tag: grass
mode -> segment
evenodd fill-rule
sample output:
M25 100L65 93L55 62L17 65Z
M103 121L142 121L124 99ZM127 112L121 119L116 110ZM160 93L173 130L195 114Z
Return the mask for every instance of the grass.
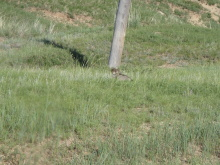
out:
M123 62L129 65L159 65L181 61L199 61L217 62L219 57L219 24L210 20L210 13L203 14L202 18L207 21L207 26L212 29L193 27L185 22L180 17L171 14L168 5L155 6L152 1L152 7L145 11L142 0L141 2L133 5L131 12L128 31L126 41ZM67 55L69 53L70 56L79 56L83 58L80 63L87 63L87 65L94 66L106 65L109 54L109 50L111 45L113 30L113 19L103 20L97 17L93 18L100 21L104 26L99 26L99 23L91 27L81 26L75 27L50 20L50 21L34 13L30 13L12 5L13 3L9 5L2 1L1 28L0 35L6 38L11 38L5 44L16 43L23 43L22 51L6 51L2 54L7 54L11 57L12 61L8 60L1 60L3 65L7 64L12 65L29 65L27 60L36 54L30 54L40 47L39 54L45 55L49 54L48 58L52 57L54 53L50 54L54 49L58 57L61 52ZM154 11L158 9L162 11L168 15L164 16ZM53 47L48 48L44 44L48 44ZM22 1L28 5L30 1ZM48 66L57 65L52 62ZM17 17L12 17L15 11ZM15 55L19 60L13 60ZM57 48L64 50L57 51ZM149 24L146 29L145 24ZM64 64L67 62L57 62ZM100 9L102 3L100 0ZM114 19L114 16L108 16ZM22 58L19 57L22 52ZM105 21L109 22L107 25ZM94 2L92 1L90 5Z
M61 69L43 70L35 69L1 69L1 125L1 142L7 143L9 137L16 144L21 144L29 142L34 143L52 137L55 139L72 136L82 142L71 143L70 148L79 145L79 152L76 158L72 156L72 161L76 161L80 164L84 162L85 164L95 162L100 165L105 157L105 164L121 162L131 164L137 162L142 163L146 161L160 162L173 161L181 161L183 155L187 156L190 149L189 145L197 145L200 149L198 154L205 154L205 159L208 159L208 153L216 155L212 161L218 161L219 145L219 121L220 117L218 111L219 101L219 67L213 65L212 67L180 69L179 70L159 69L145 71L144 73L133 73L134 82L130 83L118 82L109 78L108 73L91 69L83 70L79 68L63 70ZM88 160L83 153L86 149ZM193 155L193 159L202 155ZM62 148L66 151L66 146Z
M207 3L210 5L217 5L215 4L219 5L220 3L219 1L215 0L207 0Z
M9 0L0 2L0 160L0 164L144 164L219 164L220 144L220 117L219 108L220 86L219 57L220 39L219 23L210 20L210 15L197 4L182 0L174 1L164 1L160 0L147 2L140 0L133 2L129 22L121 69L134 80L129 82L122 82L111 78L107 64L113 33L113 24L117 1L106 1L92 0L87 2L81 1L53 1L53 5L47 1L19 0L21 1ZM71 18L84 15L92 16L91 25L81 23L76 26L51 19L39 12L35 13L26 10L31 7L52 12L63 12ZM202 14L203 19L210 23L208 28L193 26L186 21L187 11L188 10ZM185 13L180 9L172 11L167 2L186 9Z
M176 1L172 0L168 0L169 2L181 7L184 9L190 10L191 11L198 12L202 10L202 8L198 3L190 1L186 1L178 0Z

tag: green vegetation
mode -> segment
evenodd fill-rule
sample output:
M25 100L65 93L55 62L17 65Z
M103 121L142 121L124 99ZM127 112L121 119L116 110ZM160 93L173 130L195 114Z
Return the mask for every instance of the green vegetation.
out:
M175 14L179 16L181 16L185 15L185 13L177 9L174 10L174 14Z
M52 1L34 0L2 0L0 6L0 164L125 164L219 164L220 144L220 115L219 111L220 87L220 69L218 65L220 60L220 24L212 19L212 15L196 2L181 0L164 0L150 1L138 0L133 2L129 20L122 65L121 69L129 75L134 80L129 82L122 82L111 78L107 64L112 39L114 18L117 6L117 0L106 1L96 0L85 1L81 0L56 0ZM205 23L201 27L191 25L187 19L189 15L189 11L201 15L201 20ZM211 5L219 5L218 1L206 1ZM172 5L177 8L171 9Z
M219 98L220 87L218 82L220 76L219 67L195 67L183 69L173 69L175 70L164 69L144 70L144 73L130 72L135 81L131 82L119 82L110 79L109 74L95 69L82 69L78 68L61 70L63 69L42 70L38 69L1 69L1 113L0 117L1 139L2 143L14 142L14 144L35 143L53 137L54 141L53 144L57 153L49 155L51 162L56 161L56 155L60 156L60 162L65 162L65 156L78 164L88 164L92 163L102 164L103 160L105 164L126 163L124 164L142 163L148 161L170 163L180 162L185 156L188 162L197 162L215 163L218 159L219 148L220 144L219 137L220 133ZM75 139L68 147L59 143L60 139L69 138ZM7 153L13 152L5 145L1 145L3 150ZM23 153L18 149L17 156ZM196 147L198 151L193 151L196 149L190 147ZM208 156L212 155L212 159ZM49 144L52 143L49 139ZM193 152L198 152L197 155Z
M169 0L167 1L178 6L182 7L183 9L187 9L191 11L197 12L201 11L202 8L198 3L187 0L186 1L180 0Z
M207 3L210 5L215 5L215 4L219 5L220 3L218 0L207 0Z

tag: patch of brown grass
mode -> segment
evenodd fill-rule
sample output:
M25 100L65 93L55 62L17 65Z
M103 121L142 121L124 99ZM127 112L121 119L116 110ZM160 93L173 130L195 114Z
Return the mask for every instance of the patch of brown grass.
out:
M198 158L203 160L204 164L217 164L218 161L219 163L219 158L213 155L209 157L209 158L205 157L207 156L203 154L202 146L197 144L194 143L196 142L191 142L190 144L189 142L187 154L183 155L181 161L183 165L187 165L191 164L191 160L194 158ZM211 160L210 158L211 157Z
M210 12L211 14L212 19L216 21L217 23L219 21L220 15L220 8L216 7L218 6L216 5L211 6L205 3L203 3L197 0L192 0L198 2L201 6Z
M81 143L80 140L75 137L71 136L71 137L62 140L52 139L46 139L38 143L26 143L22 145L17 145L13 147L7 146L3 144L0 145L0 165L12 165L23 164L48 165L52 164L55 162L61 162L65 164L71 161L72 161L73 157L72 157L75 152L75 156L76 155L80 153L77 149L73 147L77 143Z
M213 6L208 5L206 1L204 0L203 1L199 0L190 0L193 2L197 3L202 6L204 10L203 10L198 13L191 11L187 9L184 9L171 3L168 3L168 4L170 8L173 13L177 10L188 14L188 16L187 21L191 24L197 26L206 27L206 26L202 19L202 15L203 13L208 11L211 15L211 18L218 23L220 18L220 8L216 5L211 5ZM163 16L163 13L162 14Z
M201 19L201 14L191 11L187 9L184 9L180 7L170 3L168 4L173 13L174 13L175 10L177 10L188 13L188 16L187 21L193 25L204 27L205 27L205 24L204 23Z
M91 27L92 25L91 23L93 19L92 18L92 17L85 14L73 14L73 16L71 16L68 14L61 12L53 12L46 10L41 9L33 7L27 9L28 12L35 12L40 14L43 15L43 16L53 20L59 22L66 24L70 24L75 26L79 26L81 24L85 24L87 26Z
M0 37L0 42L4 42L5 40L5 38L4 37Z

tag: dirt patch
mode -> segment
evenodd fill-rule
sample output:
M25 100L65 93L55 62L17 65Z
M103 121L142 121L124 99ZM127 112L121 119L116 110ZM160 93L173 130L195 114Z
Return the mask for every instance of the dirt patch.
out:
M190 0L193 2L197 3L203 7L205 9L199 13L194 12L187 9L184 9L171 3L167 3L174 14L175 10L178 10L189 14L188 15L187 21L193 25L204 27L206 27L204 22L202 21L202 17L201 15L205 12L204 10L208 11L211 15L211 18L217 22L219 21L220 17L220 8L217 7L217 5L213 5L213 6L208 5L205 1L195 0Z
M178 6L174 5L170 3L168 4L173 13L176 11L174 10L177 10L188 13L188 15L189 15L187 20L189 20L187 21L193 25L204 27L207 27L203 24L205 23L201 20L201 14L199 14L195 12L191 11L187 9L184 9Z
M74 137L70 137L70 138L64 140L60 140L59 142L59 146L63 146L70 147L75 141L76 143L76 139Z
M203 160L204 162L202 163L207 164L218 164L219 160L219 158L215 155L210 155L210 158L208 159L204 159L205 158L203 154L203 148L202 146L195 143L196 142L192 142L188 144L187 154L183 155L181 159L181 164L185 165L189 165L193 163L191 161L194 156L195 159L195 157L199 159L201 159L203 156Z
M196 2L200 4L203 8L207 10L211 13L212 19L218 22L220 17L220 8L217 7L217 5L213 5L211 6L205 3L198 0L193 0L191 1Z
M202 153L202 149L201 149L202 147L198 145L192 144L194 143L189 143L188 148L188 154L187 154L183 156L182 156L181 160L181 164L186 165L192 164L190 162L190 161L192 158L193 157L201 157Z
M201 26L202 27L207 27L203 24L205 23L201 20L201 15L193 12L189 12L189 15L188 22L192 24L193 25Z
M5 41L5 38L4 37L0 37L0 43Z
M71 16L68 14L60 12L53 12L46 10L44 10L32 7L32 8L27 9L28 12L35 12L41 14L46 17L51 19L55 21L67 24L70 24L75 26L79 26L81 24L85 24L87 26L91 27L92 25L91 23L93 19L91 18L93 17L83 14L79 14L81 15L74 14Z
M189 151L190 149L192 153L196 156L201 156L202 154L202 146L194 144L195 143L189 143L189 147L188 145Z
M151 129L152 127L150 123L143 123L140 127L140 128L144 133L148 133Z
M4 147L7 152L3 155L1 155L2 164L19 164L19 162L24 162L30 164L39 164L43 163L44 164L48 164L47 160L48 154L47 155L48 151L45 148L46 141L35 145L31 144L27 144L21 145L23 146L18 145L12 148L7 147L9 146L4 146Z
M70 138L62 140L46 139L41 142L37 143L26 143L22 145L17 145L12 148L8 146L1 144L0 143L1 150L3 147L4 151L5 152L0 152L0 165L13 164L31 164L42 165L42 164L46 165L50 165L51 163L61 159L66 164L72 160L72 155L75 151L76 155L77 153L76 149L70 147L76 143L80 143L80 140L74 137L70 137ZM62 157L60 154L60 150L62 150Z

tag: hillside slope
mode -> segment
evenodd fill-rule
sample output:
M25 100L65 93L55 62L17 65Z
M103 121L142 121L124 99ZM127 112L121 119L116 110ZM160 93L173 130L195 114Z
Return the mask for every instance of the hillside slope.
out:
M45 1L17 0L1 1L0 26L1 30L0 35L3 41L1 51L3 51L15 43L22 45L23 50L15 52L17 58L20 53L27 51L28 57L24 56L29 59L36 55L30 53L29 48L35 49L41 48L45 55L47 44L52 45L56 48L63 47L61 51L65 51L74 57L79 56L85 60L88 65L106 65L110 49L113 30L115 13L117 8L117 0L109 2L92 0L85 3L82 1L69 1L71 0L61 1L57 0L52 3ZM219 55L219 14L219 1L198 1L194 0L190 1L181 0L177 1L171 0L167 0L147 1L139 0L133 2L129 20L128 31L123 58L123 62L127 65L159 65L177 63L177 65L185 65L189 60L193 62L204 61L218 61ZM27 59L24 60L8 61L12 65L28 64ZM62 65L59 59L58 65Z
M45 1L37 0L39 1L23 0L18 1L14 0L10 0L9 2L14 4L17 6L29 11L42 13L45 16L62 21L58 17L63 18L65 17L73 21L86 21L95 23L99 25L111 25L112 16L114 16L117 5L117 0L107 2L94 0L85 3L82 1L72 1L68 0L64 1L60 0L53 1L52 3ZM179 1L171 0L148 0L146 1L142 0L132 1L133 6L131 12L130 23L133 21L140 21L140 24L148 24L153 20L149 20L153 13L154 16L157 13L161 14L164 17L172 16L184 20L184 19L193 20L189 17L198 17L197 20L199 22L201 21L205 23L213 19L214 21L219 22L220 12L220 2L217 0L209 0L205 1L195 0L177 0ZM202 15L208 15L208 20ZM69 20L63 19L64 22L68 22Z
M0 165L10 164L39 165L64 164L71 165L107 165L111 164L130 165L138 164L163 165L189 165L193 164L206 165L219 165L220 159L220 115L219 111L220 103L220 47L219 0L133 0L128 26L121 70L131 77L134 81L120 81L112 77L107 64L110 50L114 27L114 21L118 0L0 0Z

